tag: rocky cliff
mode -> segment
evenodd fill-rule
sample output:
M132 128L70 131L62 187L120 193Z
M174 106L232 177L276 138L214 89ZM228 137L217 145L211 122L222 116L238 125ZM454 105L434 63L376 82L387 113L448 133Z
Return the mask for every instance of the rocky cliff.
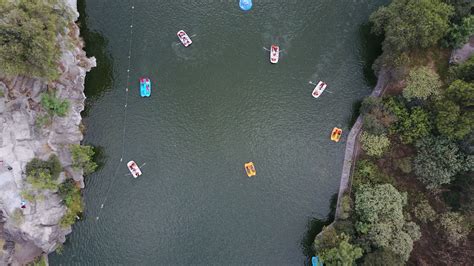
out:
M83 137L81 130L81 112L84 108L84 82L86 73L95 65L95 59L86 57L83 47L83 43L79 36L79 29L74 22L79 15L76 6L76 0L62 0L69 7L74 15L74 20L69 24L65 37L58 37L58 42L62 51L62 56L60 62L61 76L58 80L48 83L40 79L19 76L15 77L0 76L0 248L0 265L9 264L23 264L42 253L52 252L58 244L65 241L65 236L71 232L71 228L60 228L59 223L66 210L57 194L48 190L36 192L35 201L26 201L26 208L20 208L22 197L22 192L30 186L25 179L25 166L34 157L46 160L52 154L57 154L64 170L60 175L60 181L71 176L82 189L84 185L82 173L72 169L69 148L69 144L79 144ZM70 102L70 110L65 117L54 116L49 124L40 128L37 123L37 118L46 115L40 103L42 93L53 88L59 98L66 99Z

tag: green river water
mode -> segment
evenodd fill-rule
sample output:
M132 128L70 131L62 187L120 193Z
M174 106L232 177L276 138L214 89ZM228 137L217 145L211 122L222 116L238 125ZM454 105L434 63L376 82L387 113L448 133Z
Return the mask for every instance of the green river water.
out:
M86 179L84 194L86 209L83 219L74 226L61 255L54 254L49 257L52 265L299 265L307 263L304 240L309 230L308 220L322 218L329 212L329 199L338 189L344 153L345 141L354 112L354 105L371 92L370 61L378 51L377 46L367 40L367 23L370 13L388 1L342 0L255 0L251 12L240 11L237 0L134 0L79 0L82 34L86 40L88 56L96 56L99 65L88 75L86 83L87 106L84 119L87 129L84 142L99 147L100 170ZM129 42L133 13L133 26L127 118L124 127L123 113L126 95ZM150 77L153 83L152 96L146 99L139 96L138 80L142 76ZM329 84L327 91L317 100L311 96L313 86L307 82L323 80ZM124 164L132 159L142 166L143 176L133 180ZM268 49L273 42L283 50L278 64L270 65ZM175 33L182 28L192 37L193 44L186 48L179 44ZM340 143L330 142L329 135L335 125L345 130ZM257 170L257 177L247 178L242 164L253 160ZM122 134L125 127L123 163L119 164L122 150Z

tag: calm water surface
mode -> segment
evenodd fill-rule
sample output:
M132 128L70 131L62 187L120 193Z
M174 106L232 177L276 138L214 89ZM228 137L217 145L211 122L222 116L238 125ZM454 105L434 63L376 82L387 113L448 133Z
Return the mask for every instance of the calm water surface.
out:
M87 126L86 143L102 147L102 169L87 178L87 186L84 192L86 207L84 219L75 225L62 254L50 256L51 265L240 265L245 264L272 265L302 265L306 261L301 243L307 230L307 221L314 217L321 218L328 212L330 196L338 190L345 140L336 144L329 140L330 131L336 125L348 132L353 104L370 92L364 74L366 47L361 28L372 11L386 1L342 0L254 1L254 8L245 14L238 7L238 1L210 0L152 1L86 0L81 2L83 22L89 36L88 53L97 57L99 66L89 76L87 81L88 107L85 120ZM128 51L132 7L134 16L128 105L123 161L118 169L122 149L123 111L127 84ZM138 96L138 79L142 76L150 77L153 83L152 97L145 99ZM136 180L128 176L125 162L132 159L143 165L143 176ZM319 99L312 98L310 81L325 80L330 86ZM273 43L278 44L283 50L278 64L271 66L266 49ZM176 33L180 28L188 32L194 43L188 49L179 44ZM243 166L246 161L254 161L258 176L250 179L246 177Z

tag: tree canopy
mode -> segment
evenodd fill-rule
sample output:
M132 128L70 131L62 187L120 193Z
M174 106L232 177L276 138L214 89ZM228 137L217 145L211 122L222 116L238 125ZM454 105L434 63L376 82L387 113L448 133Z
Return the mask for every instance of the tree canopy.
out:
M401 193L390 184L382 184L373 186L363 185L358 188L355 194L355 210L357 217L356 228L358 232L371 242L375 247L389 250L401 257L404 261L408 260L409 255L413 247L413 242L419 238L419 227L413 223L406 223L403 213L403 208L406 204L407 200L407 194Z
M417 154L414 160L414 166L415 172L419 179L430 189L434 189L444 184L449 184L457 173L474 169L474 164L472 160L460 151L456 144L446 138L440 137L428 137L416 142Z
M359 247L353 245L349 243L349 237L343 233L337 237L337 242L339 242L336 247L331 248L323 251L320 255L321 261L326 265L335 265L350 266L359 258L363 256L363 250Z
M451 80L452 79L459 79L463 80L467 82L474 82L474 56L471 56L468 60L459 65L453 66L449 68L449 72Z
M362 134L361 139L362 149L367 152L368 156L375 156L377 157L383 155L384 152L388 149L390 145L390 141L387 136L383 134L379 135L375 135L368 133L364 131Z
M23 75L33 77L39 77L52 80L58 77L58 66L57 64L61 54L57 40L57 36L63 34L69 19L69 15L65 8L60 5L57 0L46 0L40 1L21 0L17 1L0 1L0 13L3 17L0 21L0 62L1 70L8 75Z
M407 81L407 86L403 91L403 95L407 100L411 100L415 98L426 100L429 96L438 94L438 91L442 84L440 80L438 75L433 71L427 67L422 66L414 69L410 71Z
M373 29L376 33L385 35L385 39L383 43L383 48L384 52L393 53L397 54L404 51L429 47L437 43L446 34L449 29L449 19L453 12L453 7L438 0L393 0L388 6L380 8L371 15L370 19L374 25Z
M398 98L391 97L384 101L386 108L395 118L395 122L391 125L390 129L390 133L397 133L402 143L407 144L413 143L416 140L424 137L429 135L432 129L432 125L429 113L421 107L417 106L410 108L406 106L405 100Z

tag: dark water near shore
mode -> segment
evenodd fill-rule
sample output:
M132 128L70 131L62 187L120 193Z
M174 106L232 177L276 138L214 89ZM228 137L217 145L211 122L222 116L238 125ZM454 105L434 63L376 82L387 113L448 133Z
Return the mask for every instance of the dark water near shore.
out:
M370 93L371 78L367 75L367 62L379 51L366 39L367 31L364 26L371 12L387 1L315 1L309 0L287 1L254 1L254 8L245 14L238 7L238 1L159 1L145 0L135 1L130 80L124 163L116 172L122 149L122 118L127 77L131 2L115 0L80 0L83 34L86 38L88 54L97 56L99 66L88 75L85 92L89 98L85 120L87 127L86 143L102 147L102 168L87 179L84 193L86 208L84 219L75 225L61 255L50 255L51 265L136 265L203 264L230 265L253 264L300 265L305 263L305 246L308 221L325 217L329 209L329 200L338 188L345 142L333 143L328 139L331 129L336 125L348 132L354 103ZM138 96L138 78L147 75L153 82L152 98L144 99ZM137 180L127 176L125 162L132 159L143 165L144 175ZM307 82L322 79L330 85L327 90L318 100L311 97L312 86ZM268 47L274 42L284 50L277 65L271 65L264 47ZM192 46L185 48L178 44L176 33L180 28L194 36ZM254 161L258 175L250 179L246 177L243 166L246 161ZM107 198L104 209L99 206Z

